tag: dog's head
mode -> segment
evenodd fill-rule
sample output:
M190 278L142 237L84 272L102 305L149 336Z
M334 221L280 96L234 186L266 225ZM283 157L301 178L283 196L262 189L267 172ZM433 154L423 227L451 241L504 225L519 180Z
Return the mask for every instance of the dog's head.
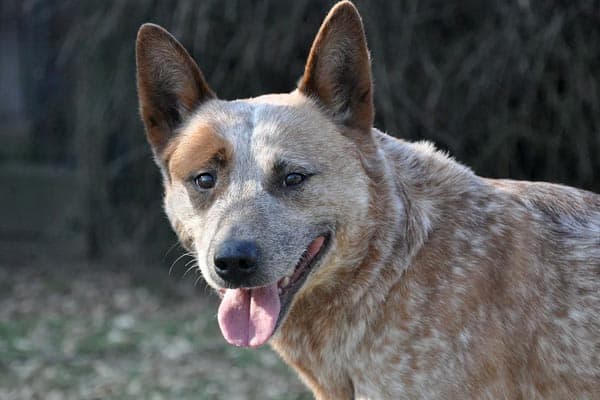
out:
M314 42L299 87L292 92L231 101L219 100L207 84L200 70L184 48L167 32L158 26L147 24L141 27L137 40L137 73L140 108L147 135L164 178L166 212L181 241L195 256L205 279L223 297L219 312L219 322L225 338L235 345L257 346L269 339L298 297L309 295L313 288L327 284L336 269L349 267L364 249L358 227L367 227L370 183L365 170L365 153L376 151L372 137L373 107L370 62L361 20L354 6L347 1L334 6L325 20Z

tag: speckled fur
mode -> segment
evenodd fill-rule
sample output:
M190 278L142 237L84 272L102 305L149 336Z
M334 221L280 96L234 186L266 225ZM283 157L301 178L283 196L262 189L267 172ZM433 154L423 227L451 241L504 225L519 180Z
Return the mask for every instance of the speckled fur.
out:
M297 91L229 102L216 99L189 55L169 34L155 26L143 26L138 37L138 84L142 115L158 164L164 176L166 213L183 244L195 253L206 282L217 289L224 285L215 274L212 259L214 244L227 234L256 239L265 253L255 285L270 283L290 273L308 242L325 226L333 232L329 249L295 297L286 316L270 344L298 373L319 399L600 399L600 195L560 185L480 178L426 142L407 143L372 128L373 110L369 59L360 18L351 2L336 4L319 31ZM298 192L281 193L274 185L274 164L283 157L317 172ZM197 193L188 179L208 166L217 155L218 185L209 193Z
M304 373L320 399L349 398L382 399L454 399L475 398L498 399L592 399L600 396L600 196L560 185L483 179L436 151L428 144L409 144L372 131L383 151L382 164L392 164L396 173L388 177L386 189L396 192L386 200L404 203L408 217L406 224L399 224L373 245L377 250L366 254L357 266L361 280L347 280L336 285L335 294L306 296L298 307L294 309L273 344L287 361ZM408 233L423 238L409 247L404 244ZM381 210L392 208L392 204L377 204Z

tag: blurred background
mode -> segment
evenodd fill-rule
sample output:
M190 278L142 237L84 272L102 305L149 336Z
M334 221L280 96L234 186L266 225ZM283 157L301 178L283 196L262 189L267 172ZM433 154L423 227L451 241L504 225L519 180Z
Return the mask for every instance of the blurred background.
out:
M216 327L216 301L177 243L161 208L161 183L139 120L135 84L134 45L136 31L143 22L156 22L171 31L197 60L210 84L224 100L292 90L301 74L310 45L332 1L149 0L87 1L0 0L0 363L0 399L165 399L309 399L304 387L270 350L243 351L226 346ZM549 1L527 0L402 0L394 1L355 1L363 16L372 57L375 84L376 126L393 135L410 140L429 139L480 175L560 182L600 193L600 4L591 0Z

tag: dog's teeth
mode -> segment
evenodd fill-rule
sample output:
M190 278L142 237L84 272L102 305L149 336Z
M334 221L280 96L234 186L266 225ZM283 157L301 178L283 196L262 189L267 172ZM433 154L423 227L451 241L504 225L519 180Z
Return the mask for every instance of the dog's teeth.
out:
M284 277L281 281L280 287L283 287L281 288L288 286L290 282L290 278L288 277Z

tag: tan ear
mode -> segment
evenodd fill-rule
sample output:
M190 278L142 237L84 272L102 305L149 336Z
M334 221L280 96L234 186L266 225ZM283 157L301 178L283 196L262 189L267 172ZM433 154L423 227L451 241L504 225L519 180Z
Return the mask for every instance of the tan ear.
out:
M152 24L143 24L138 32L136 46L137 82L139 103L142 117L146 130L147 137L156 155L160 155L166 144L172 137L176 128L185 120L189 113L205 101L216 97L214 93L207 84L202 73L192 58L184 48L173 36L160 26Z
M322 24L311 49L305 68L304 74L299 83L299 90L306 95L315 99L329 111L337 122L349 127L357 128L364 131L370 131L373 123L374 112L370 60L361 18L355 6L350 1L343 1L336 4L331 10Z

